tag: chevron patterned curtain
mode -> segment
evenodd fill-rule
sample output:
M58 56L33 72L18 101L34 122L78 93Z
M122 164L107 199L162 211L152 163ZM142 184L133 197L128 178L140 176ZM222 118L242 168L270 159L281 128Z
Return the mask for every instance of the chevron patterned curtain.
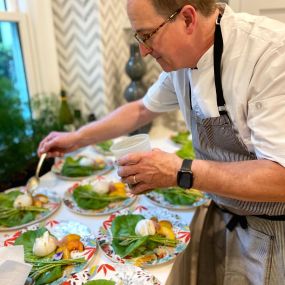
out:
M125 66L129 56L129 46L131 39L131 35L130 30L126 29L126 0L115 1L113 0L52 0L52 4L59 68L62 88L66 90L68 94L68 99L80 109L85 117L92 112L98 118L105 115L116 107L126 102L123 96L124 90L130 81L125 72ZM144 78L145 83L149 86L158 76L160 72L160 67L150 59L146 60L148 71Z

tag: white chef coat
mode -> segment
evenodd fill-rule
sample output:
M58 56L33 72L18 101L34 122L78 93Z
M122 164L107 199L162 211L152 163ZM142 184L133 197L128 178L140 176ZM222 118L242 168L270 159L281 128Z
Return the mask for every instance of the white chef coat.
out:
M223 91L227 109L232 120L238 136L251 152L255 152L258 159L268 159L279 163L285 167L285 24L269 18L241 13L234 13L230 7L225 4L225 10L221 21L221 25L224 44L224 49L221 66ZM165 112L174 110L179 106L189 129L190 125L189 81L191 82L192 102L193 110L199 117L204 118L219 116L216 100L216 93L214 81L213 58L213 45L201 58L197 65L197 69L183 69L167 73L163 72L147 93L143 99L144 105L153 112Z

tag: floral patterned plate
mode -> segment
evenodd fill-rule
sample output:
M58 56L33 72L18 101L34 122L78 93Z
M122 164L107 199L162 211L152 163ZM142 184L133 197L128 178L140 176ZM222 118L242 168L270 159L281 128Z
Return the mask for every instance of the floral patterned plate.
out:
M39 189L35 191L34 195L38 194L42 194L46 195L49 199L49 202L43 205L43 207L48 209L47 211L43 212L41 212L37 215L35 220L29 222L24 224L11 227L6 227L0 226L0 232L3 231L8 231L15 230L26 227L28 226L46 219L56 212L59 208L61 204L61 200L57 193L53 192L49 189L45 188L39 188ZM6 193L18 190L24 193L24 186L20 187L18 187L9 189L4 192Z
M198 200L192 204L186 205L181 205L173 204L165 199L163 195L162 194L155 191L151 191L146 194L145 195L146 198L155 205L172 210L191 210L204 204L209 201L209 200L205 194L204 197Z
M104 169L94 171L92 175L88 176L73 177L65 176L61 175L61 170L63 166L64 162L64 158L57 158L56 161L52 167L51 171L59 178L63 180L75 181L79 181L85 179L86 179L92 176L105 174L106 173L113 169L113 162L111 159L107 159L103 157L99 156L98 155L98 159L103 160L105 163L105 165ZM95 161L96 159L89 157L87 158L89 158ZM76 158L81 155L76 155L78 156L74 156L74 158ZM87 157L85 154L84 156Z
M107 206L101 209L96 210L88 209L84 209L79 207L73 197L73 191L80 185L85 185L93 182L100 181L109 181L107 180L109 179L104 176L96 176L96 177L85 180L80 183L75 183L64 193L63 200L64 205L68 207L69 210L77 214L85 215L90 216L95 216L108 215L112 213L123 209L129 206L133 203L134 203L137 198L136 196L130 196L125 200L115 202L111 203Z
M139 205L133 209L125 209L115 213L111 215L108 219L104 221L102 226L100 227L99 232L97 236L97 240L101 248L107 257L111 259L113 262L127 264L131 264L136 266L143 267L157 265L165 263L170 261L174 259L180 252L184 251L191 238L189 226L185 224L180 220L179 216L172 213L165 209L159 209L155 207L147 207ZM174 247L160 246L156 252L150 256L146 255L134 258L122 258L116 254L112 246L112 239L111 228L112 222L117 215L126 215L129 214L140 214L147 218L156 217L160 220L167 220L172 223L174 232L179 243Z
M40 227L44 226L58 239L62 239L66 235L71 233L75 233L81 236L81 240L84 245L84 251L77 254L77 258L85 258L86 263L81 264L71 267L69 266L67 271L65 271L62 277L49 284L54 285L61 285L66 283L64 282L71 279L71 284L78 284L76 283L72 283L73 281L76 282L77 278L77 272L81 272L92 260L97 250L97 245L95 237L91 233L90 229L86 226L78 222L72 221L54 220L50 220L45 223L43 222L18 231L12 235L4 235L3 239L0 240L0 246L13 246L17 238L23 233L29 230L35 230Z
M91 280L105 279L114 281L116 284L141 285L158 285L162 284L157 280L157 278L138 267L131 265L113 264L115 265L107 264L102 264L96 267L95 276Z
M125 265L116 263L118 264L101 264L94 266L85 269L80 272L72 274L70 278L60 285L82 285L89 281L101 279L115 282L116 285L121 285L125 284L132 285L161 285L160 281L157 280L157 278L140 268L132 265Z

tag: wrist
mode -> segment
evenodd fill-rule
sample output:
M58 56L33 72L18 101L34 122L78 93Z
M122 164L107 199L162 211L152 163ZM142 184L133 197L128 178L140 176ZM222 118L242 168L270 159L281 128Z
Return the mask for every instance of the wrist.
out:
M86 139L84 139L84 132L81 127L80 129L77 130L73 132L73 135L75 143L78 147L79 148L83 147L89 144L87 142L86 144Z

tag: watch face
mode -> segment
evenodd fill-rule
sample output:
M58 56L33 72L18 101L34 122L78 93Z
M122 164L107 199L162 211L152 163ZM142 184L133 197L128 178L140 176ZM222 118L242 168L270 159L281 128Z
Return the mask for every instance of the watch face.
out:
M179 186L183 188L188 189L192 187L193 181L193 177L192 172L189 171L185 172L181 172L180 170L179 175L179 180L178 178L179 183Z

